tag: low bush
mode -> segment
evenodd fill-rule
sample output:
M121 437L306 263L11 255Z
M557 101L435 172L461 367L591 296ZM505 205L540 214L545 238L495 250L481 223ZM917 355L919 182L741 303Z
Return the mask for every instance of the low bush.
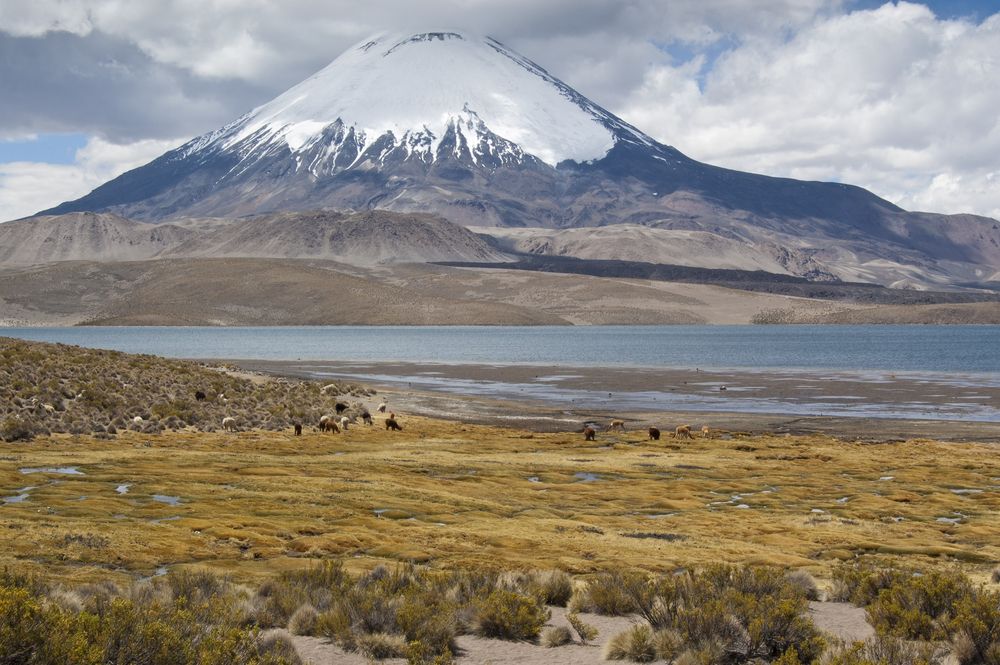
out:
M512 640L534 640L549 617L549 612L534 599L528 596L507 590L497 589L474 603L474 632L480 636Z
M587 623L574 612L568 612L566 615L567 620L582 643L586 644L596 639L599 633L597 628Z
M973 595L973 587L965 575L957 571L934 571L921 575L913 575L895 580L888 588L882 589L867 610L869 620L878 633L909 639L932 640L946 640L954 630L952 623L953 613L960 602L969 600Z

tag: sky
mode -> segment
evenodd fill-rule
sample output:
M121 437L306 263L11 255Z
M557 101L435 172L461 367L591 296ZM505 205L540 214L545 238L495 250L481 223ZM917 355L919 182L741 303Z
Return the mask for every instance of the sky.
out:
M858 184L907 209L950 213L969 212L1000 218L1000 0L885 2L871 0L379 0L274 0L0 0L0 221L21 217L83 195L114 176L147 162L195 136L224 125L319 70L352 44L382 30L467 30L493 36L538 63L589 98L656 138L703 162L770 175Z

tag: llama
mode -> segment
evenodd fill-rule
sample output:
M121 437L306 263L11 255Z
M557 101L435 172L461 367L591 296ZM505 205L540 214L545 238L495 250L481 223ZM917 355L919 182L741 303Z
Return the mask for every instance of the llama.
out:
M608 426L606 431L610 432L617 429L623 432L626 432L625 424L624 420L620 419L613 419Z
M394 413L390 413L389 417L385 420L385 424L386 430L402 431L402 428L395 419Z

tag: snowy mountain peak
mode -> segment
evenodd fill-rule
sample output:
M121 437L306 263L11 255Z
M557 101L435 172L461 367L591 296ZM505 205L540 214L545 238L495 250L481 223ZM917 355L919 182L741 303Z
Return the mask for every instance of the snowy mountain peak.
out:
M318 175L377 162L393 152L432 163L444 149L475 163L504 164L533 158L552 166L566 160L585 162L602 159L619 139L652 144L649 138L585 98L534 63L491 38L456 32L428 32L413 34L381 34L356 44L319 72L221 130L186 145L187 154L213 144L226 151L237 151L244 162L269 153L277 144L302 157L297 168L308 168Z

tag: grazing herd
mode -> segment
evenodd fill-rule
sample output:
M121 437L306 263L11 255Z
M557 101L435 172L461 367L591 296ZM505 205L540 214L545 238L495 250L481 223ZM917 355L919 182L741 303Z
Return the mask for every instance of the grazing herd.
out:
M347 432L351 424L355 424L359 416L364 425L372 426L374 421L368 409L356 405L360 412L354 411L352 416L346 413L352 407L342 402L336 402L334 406L335 415L323 415L315 426L318 431L326 433L336 433ZM672 437L677 438L693 439L692 425L683 424L675 427ZM585 441L595 441L598 430L598 424L594 422L584 423L583 432ZM608 432L619 431L623 433L627 432L625 419L612 418L604 431ZM386 431L402 431L403 429L396 417L395 413L389 413L384 422ZM222 418L222 430L229 432L239 432L237 419L231 416ZM659 441L661 437L661 429L651 425L648 429L648 440ZM700 430L703 438L712 438L712 431L708 425L703 425ZM293 425L295 436L302 436L303 424L296 421ZM381 414L386 413L388 404L384 401L377 405L376 411ZM204 393L200 390L195 393L195 399L199 401L204 399ZM334 386L324 386L321 392L327 395L327 389ZM137 416L134 422L141 423L142 419Z
M351 407L343 402L338 402L333 406L337 416L327 414L320 417L315 429L321 432L336 433L347 432L351 424L356 423L356 417L344 415ZM222 430L229 432L235 432L239 431L237 419L231 416L227 416L222 419ZM393 412L385 420L385 430L399 431L403 429ZM371 414L367 408L362 408L359 417L364 425L372 426L374 422ZM294 422L293 426L295 436L302 436L303 426L301 422ZM387 403L381 402L377 408L379 413L384 413L387 407ZM196 399L201 399L197 395L203 395L202 391L197 391L195 395ZM134 422L139 423L143 420L137 416ZM327 386L323 390L325 391L331 386Z

